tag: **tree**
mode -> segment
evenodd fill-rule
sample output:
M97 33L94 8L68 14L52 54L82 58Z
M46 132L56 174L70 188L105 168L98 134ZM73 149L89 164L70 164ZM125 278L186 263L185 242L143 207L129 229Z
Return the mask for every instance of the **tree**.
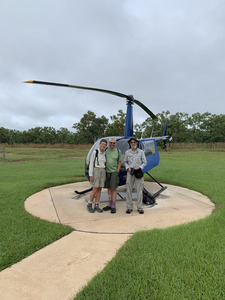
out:
M110 116L112 123L108 124L107 128L105 132L106 136L123 136L125 131L126 113L125 113L121 110L119 110L117 114L117 115Z
M170 116L168 120L168 135L170 135L173 137L173 141L176 142L188 142L188 134L189 136L188 127L188 115L187 113L183 113L179 112L175 114Z
M57 143L70 144L75 144L79 143L79 141L77 137L77 134L69 131L67 128L62 127L58 130L57 131Z
M96 118L95 112L89 111L85 114L84 114L79 123L75 123L73 126L77 131L77 135L80 141L80 143L94 143L97 139L102 137L104 136L106 127L108 123L108 119L104 116L99 117L101 118Z
M111 121L109 125L109 120L103 116L98 119L93 112L89 111L85 114L84 114L79 123L76 123L72 126L78 131L75 133L71 132L66 128L61 127L58 131L51 127L38 127L32 128L26 131L22 131L7 129L0 127L0 143L6 143L10 144L19 143L51 143L49 144L62 143L76 144L83 143L92 143L96 141L96 139L105 136L123 136L125 129L126 114L120 109L117 114L110 117ZM166 134L173 137L173 142L195 142L199 143L218 142L225 142L225 114L217 115L208 112L201 114L196 112L189 117L187 113L177 113L171 116L169 111L162 111L162 113L157 114L157 120L153 120L149 116L142 124L134 125L134 135L139 138L145 138L153 136L159 136L163 134L165 121L167 118L167 132Z
M196 113L192 114L192 116L188 118L188 122L189 138L188 142L197 142L195 143L202 142L206 142L209 138L208 124L208 120L211 118L211 114L207 112L206 113L200 114L201 113Z
M8 136L9 130L4 128L5 127L0 127L0 142L3 143L8 143Z
M225 116L224 114L216 115L215 114L211 116L207 123L209 132L210 140L210 142L225 142Z
M135 133L137 136L138 137L142 136L144 138L150 137L159 136L163 134L164 128L165 120L169 118L170 111L164 111L163 112L156 115L158 119L154 120L150 117L147 118L143 123L139 125L135 125Z

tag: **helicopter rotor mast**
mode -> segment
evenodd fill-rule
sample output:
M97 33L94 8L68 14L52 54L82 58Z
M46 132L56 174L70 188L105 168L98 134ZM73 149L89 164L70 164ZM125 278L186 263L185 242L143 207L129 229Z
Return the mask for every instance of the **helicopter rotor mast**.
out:
M127 95L117 92L109 90L102 89L89 87L81 86L66 84L49 82L32 80L27 80L29 81L24 81L24 83L29 83L45 85L55 86L73 88L88 90L89 90L106 93L127 99L127 111L126 118L125 131L125 135L126 137L133 136L133 104L135 103L139 106L153 119L157 119L157 117L142 103L134 98L133 95Z
M125 132L125 137L133 136L133 108L134 100L133 95L128 95L126 99L127 99L127 111L126 115Z

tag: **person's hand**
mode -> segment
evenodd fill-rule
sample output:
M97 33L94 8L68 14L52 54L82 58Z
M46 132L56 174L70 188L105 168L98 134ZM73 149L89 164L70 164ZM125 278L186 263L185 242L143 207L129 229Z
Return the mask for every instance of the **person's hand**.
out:
M94 181L94 177L92 176L90 176L90 181L93 182Z
M136 167L135 170L141 169L140 168L140 167Z

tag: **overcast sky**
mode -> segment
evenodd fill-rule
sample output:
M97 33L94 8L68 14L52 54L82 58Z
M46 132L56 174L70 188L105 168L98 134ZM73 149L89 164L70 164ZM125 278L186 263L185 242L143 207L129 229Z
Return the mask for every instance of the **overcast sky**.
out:
M215 114L224 114L225 108L224 100L225 90L225 0L80 0L48 0L30 1L1 0L0 19L1 36L0 55L0 126L10 129L25 130L39 126L51 126L57 129L65 127L72 131L72 127L89 109L99 117L103 115L109 118L121 109L126 113L126 103L125 99L106 94L89 91L21 83L25 80L37 80L57 82L108 89L126 94L133 94L135 98L142 102L155 114L169 110L171 114L178 112L184 112L189 114L209 112ZM149 116L140 108L134 105L134 124L142 122Z

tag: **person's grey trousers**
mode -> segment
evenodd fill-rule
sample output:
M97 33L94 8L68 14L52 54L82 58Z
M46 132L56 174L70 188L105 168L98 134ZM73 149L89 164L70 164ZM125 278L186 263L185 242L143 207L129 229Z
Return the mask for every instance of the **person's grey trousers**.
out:
M143 205L142 207L143 201L142 203L143 197L144 179L143 177L139 179L136 178L135 175L131 175L128 171L127 174L127 180L126 184L127 188L126 199L126 203L127 209L133 209L132 193L133 187L135 182L136 186L137 192L137 209L143 209Z

